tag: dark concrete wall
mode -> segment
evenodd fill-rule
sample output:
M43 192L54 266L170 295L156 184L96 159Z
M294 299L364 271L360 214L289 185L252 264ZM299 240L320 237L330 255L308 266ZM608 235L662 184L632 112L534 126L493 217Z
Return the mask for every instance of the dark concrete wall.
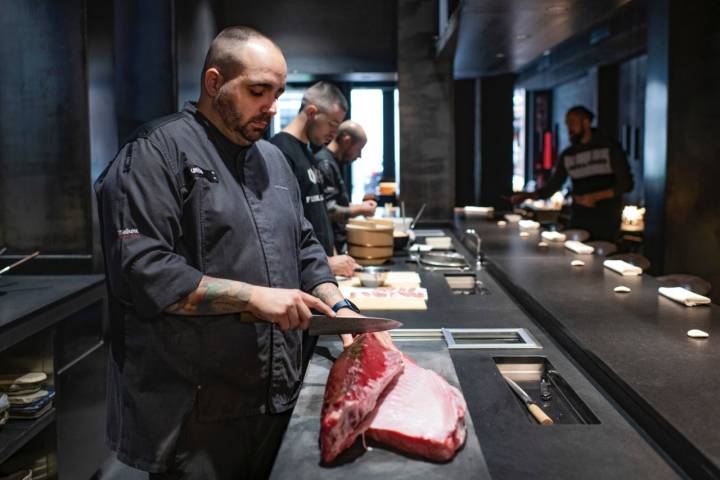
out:
M720 138L717 127L720 122L720 25L720 5L712 0L685 2L678 0L658 0L650 10L648 22L648 43L645 154L645 193L648 211L646 218L647 252L654 264L654 270L659 273L687 273L701 276L713 284L712 298L720 302L720 210L717 195L717 182L720 177Z
M175 112L177 108L177 82L175 56L174 0L157 0L150 2L139 0L124 0L114 2L114 20L115 40L114 44L115 66L115 92L118 135L121 141L142 124L159 117Z
M80 0L57 1L47 0L9 0L3 2L0 18L0 76L0 186L0 243L20 252L38 248L44 253L61 253L66 254L89 253L91 249L91 203L87 90L85 56L86 48L84 2Z
M423 219L450 219L455 201L455 170L452 78L450 61L435 61L434 56L434 37L437 23L436 16L436 2L429 0L400 0L398 4L398 77L400 120L400 193L409 212L415 212L424 203L428 204Z

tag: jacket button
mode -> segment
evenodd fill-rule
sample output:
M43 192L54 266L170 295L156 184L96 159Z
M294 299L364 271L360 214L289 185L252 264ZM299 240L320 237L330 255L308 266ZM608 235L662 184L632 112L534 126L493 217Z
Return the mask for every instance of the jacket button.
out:
M199 390L200 390L202 389L202 385L197 385L197 387L195 387Z

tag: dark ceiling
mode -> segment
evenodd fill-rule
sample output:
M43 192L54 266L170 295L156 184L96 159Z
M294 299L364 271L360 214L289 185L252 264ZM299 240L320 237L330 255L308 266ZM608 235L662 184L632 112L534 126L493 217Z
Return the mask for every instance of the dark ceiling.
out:
M457 36L457 47L454 62L455 78L466 78L520 71L532 61L565 40L610 16L615 10L632 0L465 0L461 5Z
M234 0L218 0L214 2L220 28L231 25L247 25L258 29L278 43L287 58L289 71L312 74L333 74L355 72L395 72L397 68L397 2L382 0L371 1L363 0L308 0L241 2Z

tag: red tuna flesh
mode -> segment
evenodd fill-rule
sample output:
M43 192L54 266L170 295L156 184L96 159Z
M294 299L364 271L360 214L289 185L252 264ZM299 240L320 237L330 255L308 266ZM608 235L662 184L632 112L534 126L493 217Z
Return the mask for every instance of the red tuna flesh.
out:
M461 393L435 372L420 367L408 357L404 356L404 370L390 386L379 402L373 419L366 434L374 440L402 451L437 461L446 461L452 458L465 441L466 432L464 420L466 405Z
M320 433L322 458L323 462L330 462L341 452L350 446L358 436L367 429L378 400L385 389L403 370L403 354L372 334L363 334L356 337L352 345L344 350L331 369L328 377L323 406Z

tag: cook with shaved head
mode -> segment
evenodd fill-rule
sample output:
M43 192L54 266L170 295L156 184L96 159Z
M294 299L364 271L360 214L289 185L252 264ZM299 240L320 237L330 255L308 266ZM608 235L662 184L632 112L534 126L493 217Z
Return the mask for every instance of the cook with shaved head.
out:
M341 296L323 248L305 216L297 180L280 149L261 139L277 110L277 100L285 88L287 68L283 54L271 39L248 27L230 27L219 33L210 46L202 72L199 101L187 103L180 112L142 125L124 145L95 183L110 304L110 350L107 398L107 439L120 461L149 473L152 479L225 479L267 478L299 391L304 356L301 332L307 328L313 309L330 316L358 316L351 303Z

